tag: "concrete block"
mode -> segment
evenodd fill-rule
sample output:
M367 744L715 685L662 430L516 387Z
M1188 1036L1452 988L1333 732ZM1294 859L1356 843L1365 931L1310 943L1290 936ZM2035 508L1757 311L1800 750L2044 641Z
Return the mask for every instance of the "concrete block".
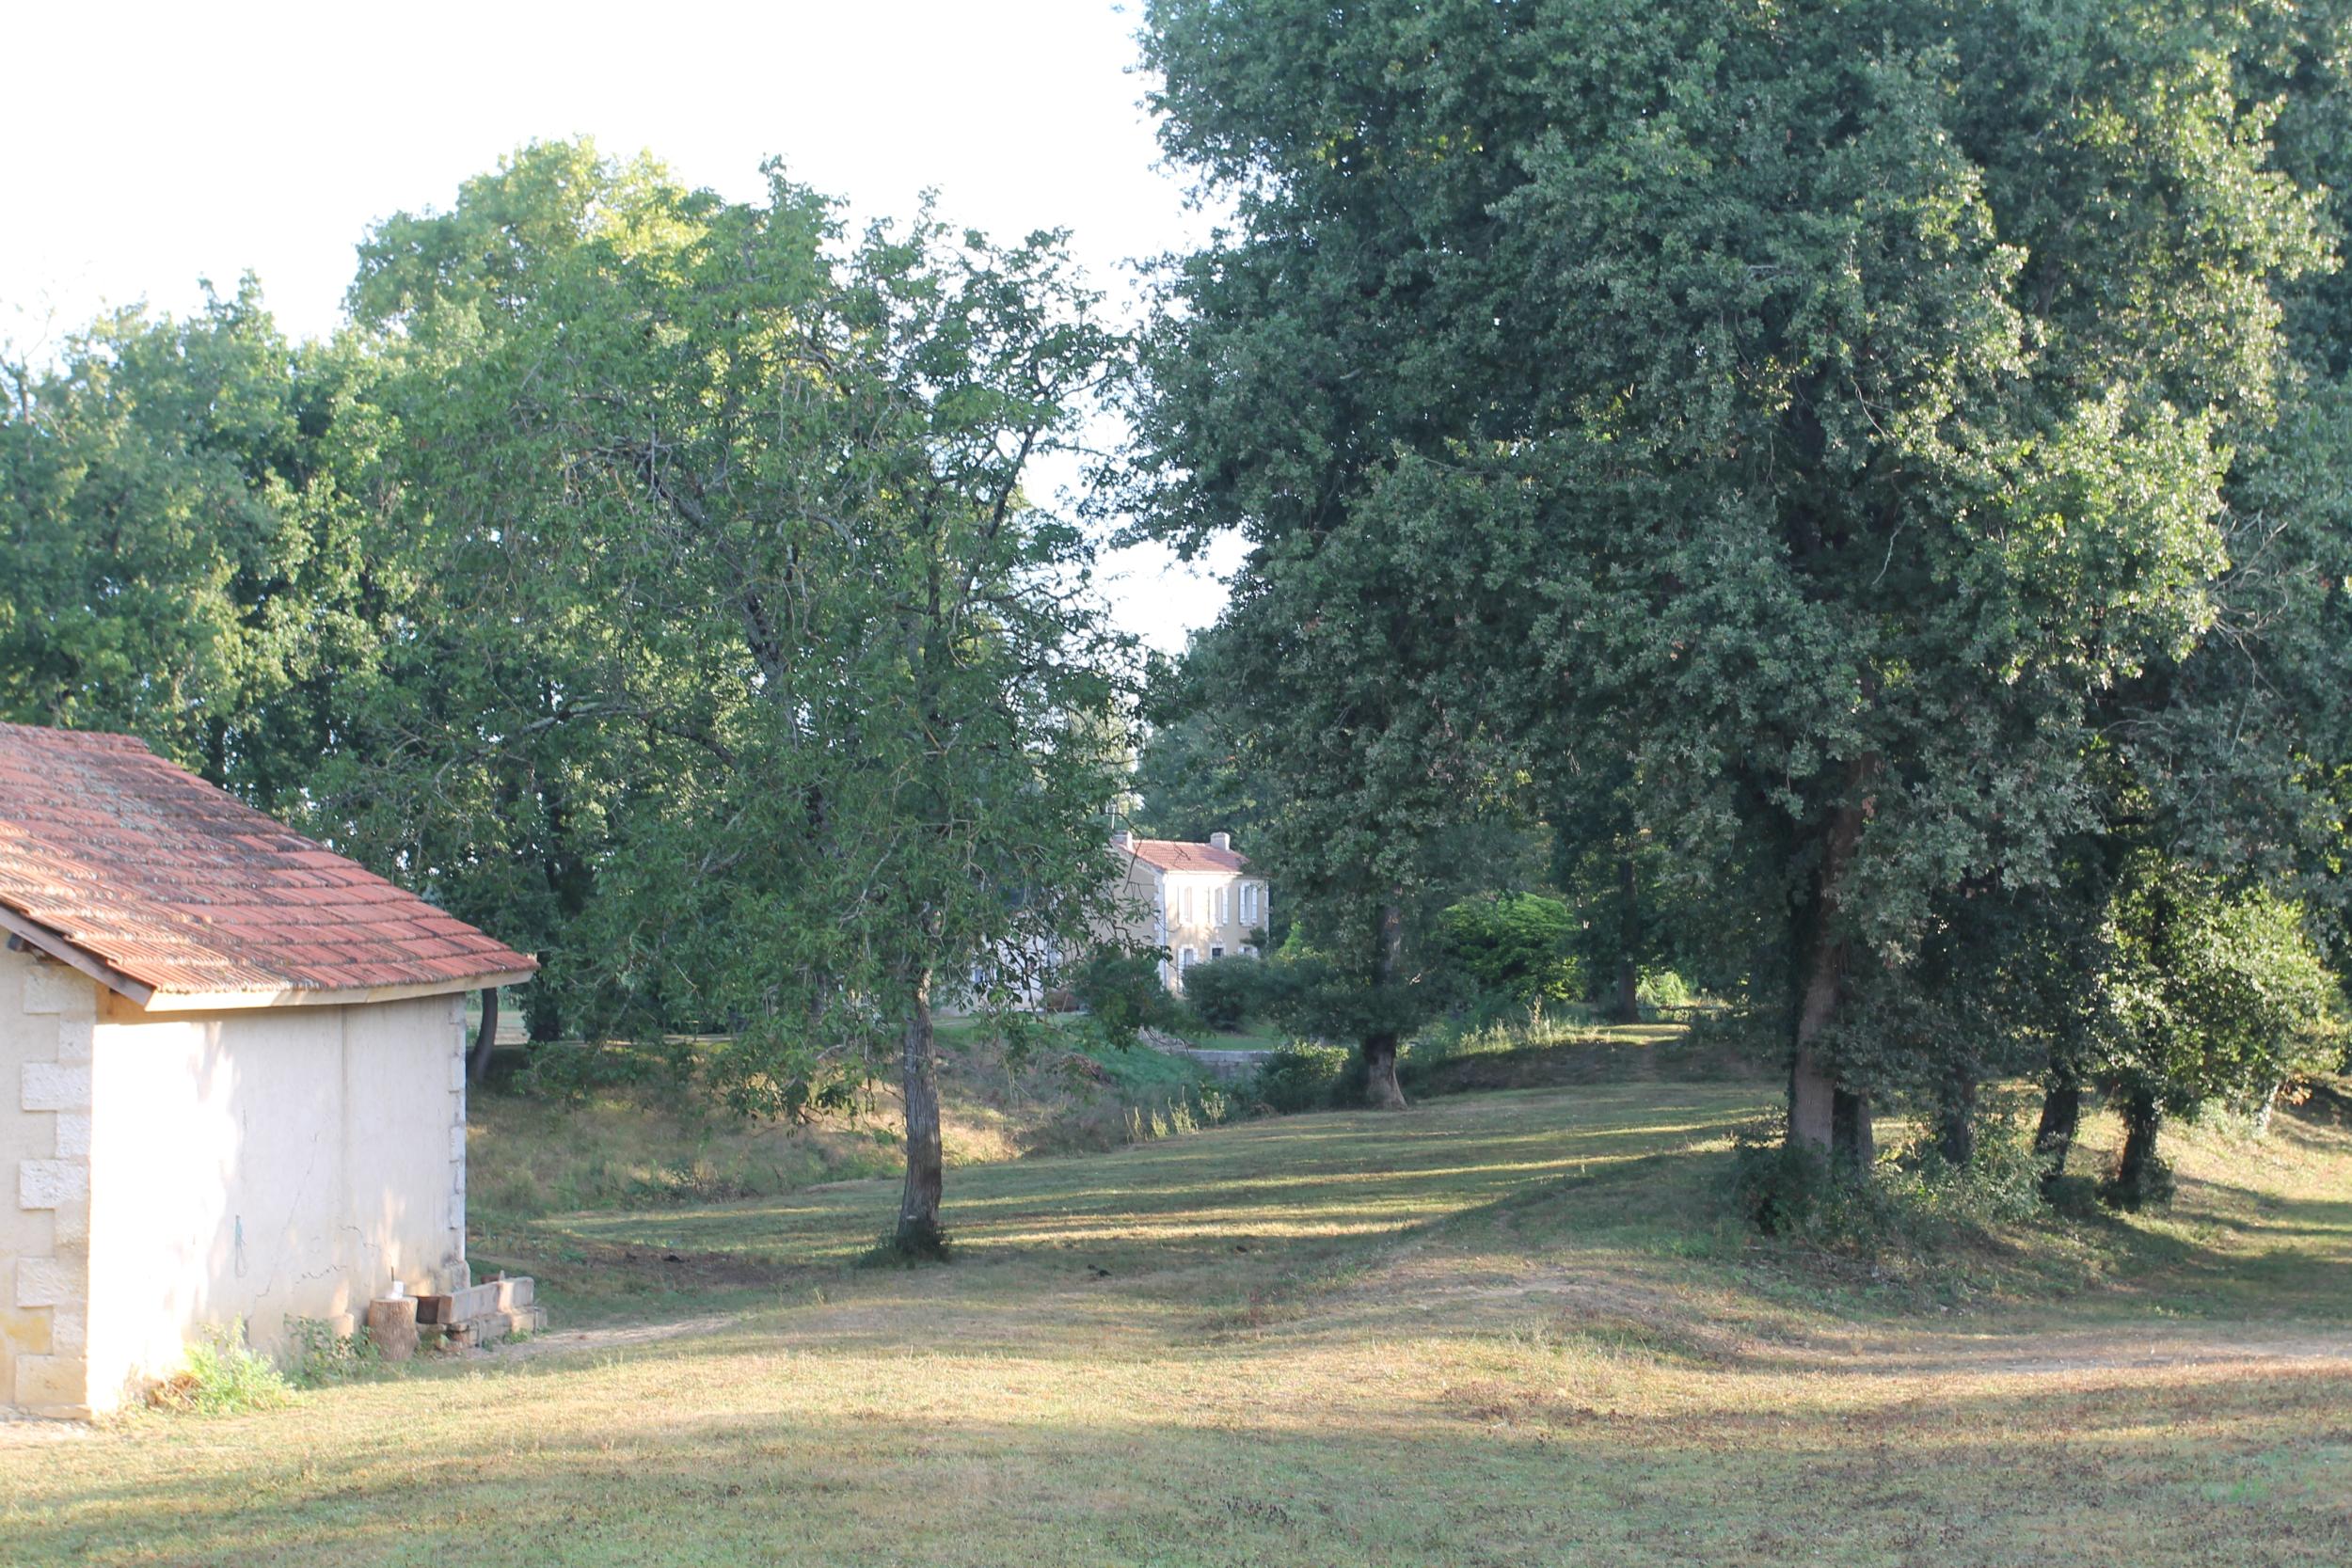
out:
M72 1021L95 1019L97 984L76 971L60 964L42 963L26 973L24 1008L26 1014L54 1014Z
M462 1123L452 1127L450 1134L450 1157L453 1161L461 1163L465 1160L467 1149L466 1146L467 1131Z
M91 1067L58 1063L25 1062L22 1068L22 1107L28 1111L87 1111L91 1102Z
M15 1402L8 1394L8 1379L18 1354L45 1354L53 1353L53 1310L11 1310L0 1317L0 1405ZM0 1278L6 1278L6 1264L0 1264Z
M89 1199L86 1194L59 1204L53 1210L55 1244L58 1247L86 1245L88 1237Z
M54 1117L55 1152L60 1158L86 1157L90 1153L92 1131L92 1116L88 1110L60 1111Z
M7 1260L13 1258L48 1256L56 1250L56 1227L55 1212L47 1210L27 1210L0 1200L0 1287L5 1287ZM0 1300L12 1299L12 1293L0 1288Z
M84 1355L87 1350L87 1315L84 1307L60 1306L50 1313L51 1338L50 1353L62 1355Z
M462 1054L453 1054L450 1063L450 1085L453 1091L461 1096L466 1086L467 1068L466 1057Z
M16 1103L22 1092L5 1082L11 1076L0 1065L0 1148L9 1162L30 1158L49 1158L55 1154L55 1113L23 1111Z
M16 1359L16 1403L42 1415L71 1416L86 1413L88 1403L87 1370L83 1356L20 1354Z
M78 1159L28 1159L19 1162L20 1206L29 1209L62 1209L77 1200L87 1203L89 1188L87 1163Z
M62 1258L21 1259L17 1260L15 1285L15 1305L25 1307L84 1305L87 1296L87 1260L76 1255Z
M60 1020L56 1025L56 1059L61 1063L88 1063L92 1058L94 1048L94 1021L85 1020Z
M498 1309L497 1281L491 1281L450 1291L437 1315L437 1321L446 1323L459 1323Z
M59 1022L53 1016L28 1016L14 1021L10 1033L14 1049L10 1053L22 1062L51 1062L57 1058Z

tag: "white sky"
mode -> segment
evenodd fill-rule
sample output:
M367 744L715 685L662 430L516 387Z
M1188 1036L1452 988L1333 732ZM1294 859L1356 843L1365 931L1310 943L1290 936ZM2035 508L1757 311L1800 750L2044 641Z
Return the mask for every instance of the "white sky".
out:
M1136 17L1109 0L907 0L895 4L497 4L337 5L156 7L95 4L9 7L0 65L10 138L0 173L0 337L37 346L112 306L142 301L175 314L194 309L201 277L227 292L250 269L290 335L332 332L365 228L390 212L449 205L460 182L530 139L589 135L609 153L649 149L686 181L740 198L759 195L761 159L780 153L794 178L850 201L854 217L911 213L924 188L939 191L941 216L1005 237L1062 226L1099 287L1131 300L1130 260L1193 244L1208 228L1158 162L1136 63ZM1147 546L1105 561L1107 584L1123 624L1171 652L1224 602L1217 580Z

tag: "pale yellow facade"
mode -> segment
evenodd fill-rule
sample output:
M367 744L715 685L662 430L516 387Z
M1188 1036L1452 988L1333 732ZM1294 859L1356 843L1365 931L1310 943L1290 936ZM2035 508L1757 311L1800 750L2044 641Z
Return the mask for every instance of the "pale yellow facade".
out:
M1256 957L1270 918L1270 889L1264 878L1247 869L1230 870L1213 867L1168 869L1154 865L1127 847L1115 844L1113 851L1124 863L1121 938L1132 943L1167 949L1161 977L1172 991L1183 992L1183 972L1195 963L1232 956Z
M55 1416L103 1411L135 1397L146 1381L170 1372L194 1338L240 1321L256 1347L282 1348L294 1319L322 1320L344 1334L396 1278L412 1293L467 1285L464 1242L465 1037L462 994L440 994L381 1002L146 1015L67 965L10 951L0 955L0 1164L13 1179L0 1215L0 1404Z

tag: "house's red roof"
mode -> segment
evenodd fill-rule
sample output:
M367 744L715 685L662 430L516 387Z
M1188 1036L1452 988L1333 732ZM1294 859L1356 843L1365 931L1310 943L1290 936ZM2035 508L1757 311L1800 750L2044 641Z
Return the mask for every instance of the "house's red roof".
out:
M1199 872L1219 871L1237 872L1247 867L1247 858L1231 849L1219 848L1210 844L1180 841L1136 839L1129 842L1136 858L1161 870Z
M124 736L0 723L0 904L158 995L206 996L363 990L392 986L464 990L459 982L533 970L537 963L350 861L292 832Z

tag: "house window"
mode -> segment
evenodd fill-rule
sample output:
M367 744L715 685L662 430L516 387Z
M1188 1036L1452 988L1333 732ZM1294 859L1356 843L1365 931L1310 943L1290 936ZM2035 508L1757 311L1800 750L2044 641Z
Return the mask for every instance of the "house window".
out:
M1210 957L1213 960L1222 958L1225 955L1225 949L1220 945L1213 945L1210 949Z
M1193 965L1196 961L1196 950L1190 946L1181 948L1179 957L1178 967L1180 974Z
M1223 886L1216 889L1216 924L1222 926L1227 922L1227 891Z
M1240 896L1242 923L1246 926L1254 925L1256 920L1256 884L1244 883L1242 887Z

